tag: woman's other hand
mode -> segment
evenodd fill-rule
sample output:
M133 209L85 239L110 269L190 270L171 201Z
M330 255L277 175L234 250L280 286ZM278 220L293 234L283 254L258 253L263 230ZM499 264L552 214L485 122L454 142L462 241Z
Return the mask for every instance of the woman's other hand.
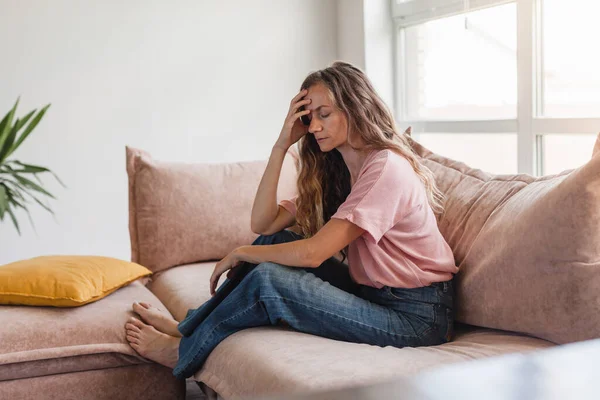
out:
M302 99L309 91L305 89L301 91L291 100L290 107L278 139L275 146L287 150L301 138L308 133L308 126L304 125L300 118L302 116L310 114L310 110L297 110L310 103L311 99Z
M211 296L215 294L217 285L220 277L224 273L229 270L234 268L242 262L237 255L236 250L231 251L227 256L217 263L211 276L210 281L210 290Z

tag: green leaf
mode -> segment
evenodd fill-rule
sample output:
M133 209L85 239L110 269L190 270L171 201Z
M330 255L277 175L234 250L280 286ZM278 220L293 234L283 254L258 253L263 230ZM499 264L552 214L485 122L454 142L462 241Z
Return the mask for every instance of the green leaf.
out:
M18 192L15 192L7 191L7 195L9 202L11 202L20 207L26 210L27 210L26 206L17 200L15 194ZM18 194L18 197L22 198L24 202L24 198L22 195Z
M38 177L37 173L34 173L33 175L37 182L41 185L43 184L43 183L39 177Z
M2 220L8 206L9 199L6 187L4 184L0 184L0 220Z
M9 206L7 210L18 233L21 235L21 233L19 225L13 212Z
M8 153L13 145L14 142L17 135L17 129L16 129L19 123L19 119L18 118L15 124L15 125L10 131L8 135L5 140L3 148L0 151L0 160L4 159L6 154L8 154Z
M27 123L36 110L34 110L31 112L22 119L17 119L14 125L11 129L6 139L3 147L0 151L0 159L5 159L11 153L16 149L16 145L14 143L18 133L23 126Z
M11 187L6 186L7 190L7 193L8 197L14 200L17 198L24 203L28 203L26 199L21 192L18 191L10 188Z
M18 164L26 169L32 168L30 169L36 169L40 172L48 172L53 175L56 180L64 187L66 188L66 186L58 176L52 171L44 167L26 164L23 163L19 161L14 161Z
M44 115L46 111L50 106L50 104L48 104L33 118L26 128L24 132L20 135L18 139L10 148L6 154L0 155L0 163L1 163L14 152L29 135L32 131L37 125L40 121Z
M32 111L23 118L19 120L19 118L15 124L16 130L18 131L28 122L31 117L37 110L38 109L35 109Z
M51 208L47 205L43 203L43 202L33 195L29 193L27 193L33 200L49 212L50 214L55 215Z
M15 174L13 178L17 179L19 183L46 195L54 199L55 197L50 193L36 183L30 180L19 175Z
M20 98L18 98L14 106L3 119L0 123L0 151L2 152L6 150L4 144L11 130L12 126L12 121L18 105Z
M2 137L2 132L3 134L4 130L8 123L8 119L10 114L10 110L3 118L0 122L0 137ZM1 145L0 148L1 150Z
M35 165L25 164L17 160L12 160L3 165L0 165L0 173L3 173L2 168L5 167L10 170L14 173L31 173L35 174L45 172L52 174L57 181L64 187L66 188L66 186L58 176L52 171L47 168ZM15 169L9 166L9 164L15 164L24 167L21 169Z
M9 196L12 203L21 208L24 209L27 214L29 220L32 227L36 233L37 235L37 232L30 212L27 208L27 207L22 204L13 197L11 197Z
M34 110L28 114L22 119L17 118L17 119L13 127L11 128L9 133L5 140L4 146L0 151L0 158L3 158L2 154L7 154L12 151L13 145L18 133L21 129L29 120L36 110Z
M10 176L14 176L16 173L16 172L13 168L6 164L4 165L0 165L0 174L2 174Z
M25 164L15 160L16 161L11 161L6 164L14 163L24 168L15 171L21 173L36 173L47 172L51 172L50 170L44 167L32 165Z
M44 203L31 193L29 191L25 186L21 185L16 182L9 180L4 180L5 183L9 183L16 188L11 190L11 191L19 196L21 200L26 201L23 193L27 195L32 199L53 215L55 214L50 207ZM19 189L22 192L18 192Z

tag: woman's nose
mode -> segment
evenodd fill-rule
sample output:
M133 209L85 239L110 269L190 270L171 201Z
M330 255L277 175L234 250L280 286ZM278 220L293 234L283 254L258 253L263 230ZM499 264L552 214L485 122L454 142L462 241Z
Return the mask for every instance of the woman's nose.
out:
M313 118L310 123L308 131L313 134L321 130L321 126L317 124Z

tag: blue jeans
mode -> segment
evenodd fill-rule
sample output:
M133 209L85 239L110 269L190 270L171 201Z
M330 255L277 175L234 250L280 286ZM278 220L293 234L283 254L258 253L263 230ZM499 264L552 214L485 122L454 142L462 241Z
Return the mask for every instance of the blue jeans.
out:
M197 309L191 309L177 327L182 336L179 348L179 360L172 374L179 379L188 378L201 368L211 351L223 340L232 334L246 328L274 325L286 325L298 331L338 340L382 346L409 347L438 345L450 341L453 334L453 298L454 292L452 280L433 284L429 286L410 289L385 286L379 289L353 282L344 264L332 257L316 268L304 268L290 267L270 262L257 264L244 263L236 268L236 275L224 282L213 297ZM284 230L272 235L258 237L253 244L275 244L302 239L302 236L290 231Z

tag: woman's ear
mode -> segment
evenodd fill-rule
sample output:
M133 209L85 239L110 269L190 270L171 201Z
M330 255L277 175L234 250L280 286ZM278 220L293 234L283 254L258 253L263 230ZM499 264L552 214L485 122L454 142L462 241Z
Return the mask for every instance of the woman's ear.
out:
M592 158L600 155L600 133L599 133L596 140L595 145L592 152Z

